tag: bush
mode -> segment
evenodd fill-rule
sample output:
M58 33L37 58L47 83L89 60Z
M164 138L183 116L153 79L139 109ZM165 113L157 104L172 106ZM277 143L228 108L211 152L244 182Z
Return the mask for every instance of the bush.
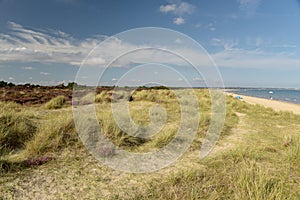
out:
M52 99L47 103L46 103L45 107L48 109L58 109L62 108L66 101L66 100L65 96L58 96Z

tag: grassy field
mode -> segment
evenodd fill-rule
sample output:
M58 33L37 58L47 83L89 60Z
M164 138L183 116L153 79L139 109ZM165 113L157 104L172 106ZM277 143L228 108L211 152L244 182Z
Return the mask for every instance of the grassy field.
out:
M199 159L199 152L210 122L210 112L211 102L208 90L197 89L195 92L199 102L200 121L196 136L190 147L179 160L170 166L156 172L140 174L126 173L111 169L97 161L86 149L79 138L74 125L71 106L65 104L64 98L60 96L44 105L23 106L13 103L0 102L0 199L171 199L292 199L300 199L300 116L287 112L279 112L257 105L251 105L228 96L226 100L226 119L219 141L211 154L203 159ZM145 152L154 151L163 147L175 137L180 119L180 105L172 91L166 90L142 90L134 93L129 104L131 117L136 124L146 125L150 122L149 109L158 104L165 108L167 116L166 122L161 130L156 134L148 138L134 137L121 130L113 119L110 104L112 94L108 91L104 91L95 97L97 118L106 137L119 147L134 152ZM113 156L114 151L109 149L101 153ZM90 93L85 97L87 102L93 97ZM123 96L127 93L120 93L116 95ZM195 111L193 106L190 112ZM190 101L186 99L187 106Z

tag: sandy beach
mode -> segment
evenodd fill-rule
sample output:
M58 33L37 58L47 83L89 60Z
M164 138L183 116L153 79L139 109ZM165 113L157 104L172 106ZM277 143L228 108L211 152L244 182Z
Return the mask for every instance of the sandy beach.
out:
M300 105L286 102L279 101L267 99L254 97L242 95L240 95L232 93L229 93L227 94L235 97L237 96L241 96L243 101L244 101L251 104L258 104L263 105L263 106L272 108L277 111L291 111L296 114L300 114Z

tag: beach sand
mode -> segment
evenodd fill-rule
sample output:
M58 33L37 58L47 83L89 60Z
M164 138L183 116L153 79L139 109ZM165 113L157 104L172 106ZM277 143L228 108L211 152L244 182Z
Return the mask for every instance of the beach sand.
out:
M246 102L250 104L259 104L263 106L272 108L277 111L291 111L296 114L299 114L300 116L300 105L286 102L279 101L267 99L260 98L247 96L243 95L240 95L232 93L226 93L229 95L234 96L232 97L241 96L242 98L241 100Z

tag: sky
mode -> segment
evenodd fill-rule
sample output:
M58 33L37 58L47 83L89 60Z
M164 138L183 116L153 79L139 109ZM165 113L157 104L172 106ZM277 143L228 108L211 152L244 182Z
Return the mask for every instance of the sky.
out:
M300 2L296 0L194 0L187 1L175 0L130 0L126 1L96 0L0 0L0 80L11 82L18 84L27 83L46 85L53 85L77 81L87 84L113 85L121 83L125 85L142 85L148 82L176 86L184 85L188 82L191 86L200 86L222 80L226 87L287 87L300 88ZM197 71L190 63L180 60L176 53L194 61ZM199 44L200 48L196 48L195 43ZM163 53L162 48L169 51ZM143 27L158 27L149 29ZM150 47L158 49L146 49ZM139 51L129 52L136 49Z

